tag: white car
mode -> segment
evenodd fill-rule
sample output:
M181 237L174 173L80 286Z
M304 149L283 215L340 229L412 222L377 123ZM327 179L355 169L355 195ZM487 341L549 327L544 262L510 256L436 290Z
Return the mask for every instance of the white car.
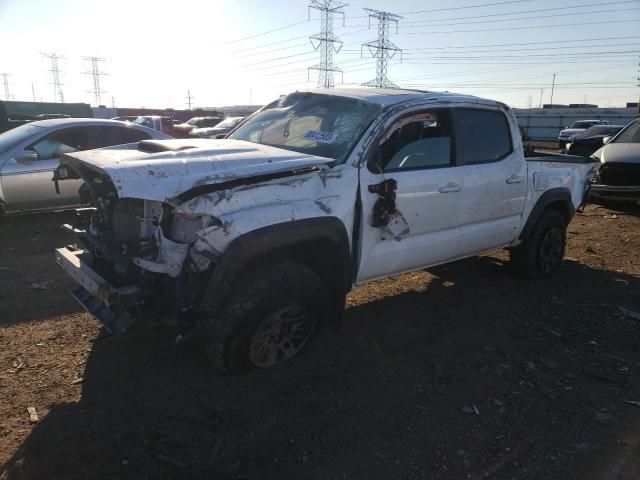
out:
M355 285L472 256L498 248L509 248L514 269L531 278L550 275L560 268L564 254L567 225L583 200L596 165L590 158L562 155L525 157L516 118L505 104L476 97L443 93L374 89L332 89L297 92L284 96L248 118L226 138L141 142L138 149L118 147L66 154L61 165L89 184L97 209L80 236L85 249L56 249L57 263L81 285L73 292L77 300L113 332L122 332L143 309L156 316L177 314L199 326L208 343L207 352L216 369L227 371L249 366L268 368L287 360L304 348L323 322L339 321L347 292Z
M148 128L112 120L63 118L31 122L0 134L0 212L7 214L22 213L71 208L81 205L79 189L82 184L81 180L59 183L58 192L53 181L53 173L59 165L60 154L122 144L127 144L150 139L170 139L170 136Z

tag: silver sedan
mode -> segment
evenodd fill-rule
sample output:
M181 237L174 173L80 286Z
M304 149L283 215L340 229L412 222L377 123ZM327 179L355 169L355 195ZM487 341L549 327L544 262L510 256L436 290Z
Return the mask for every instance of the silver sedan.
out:
M52 179L54 170L58 167L60 154L135 142L148 139L170 139L170 136L148 128L118 121L95 119L73 119L68 118L32 122L0 134L0 209L4 214L24 213L51 210L58 210L80 206L79 189L83 180L67 180L59 183L59 193L57 193Z

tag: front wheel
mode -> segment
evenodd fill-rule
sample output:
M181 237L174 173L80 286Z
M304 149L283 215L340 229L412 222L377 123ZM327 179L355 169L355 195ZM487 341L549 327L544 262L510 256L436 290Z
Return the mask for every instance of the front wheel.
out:
M331 311L331 296L325 284L315 272L303 264L291 262L281 262L268 265L247 274L234 286L234 292L227 301L218 317L210 321L207 327L207 354L215 369L222 372L238 371L246 367L268 368L276 366L290 359L302 351L312 339Z
M566 223L562 214L556 210L547 210L541 216L530 235L524 240L522 244L510 250L510 262L517 273L528 278L538 278L550 276L558 270L563 260L566 242Z

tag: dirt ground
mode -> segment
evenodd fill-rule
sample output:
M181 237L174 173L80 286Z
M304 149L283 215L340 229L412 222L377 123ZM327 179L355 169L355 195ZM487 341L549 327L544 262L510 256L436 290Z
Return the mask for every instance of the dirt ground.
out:
M621 211L593 205L575 217L569 229L567 259L560 273L550 280L528 281L510 275L502 252L366 285L351 292L341 330L326 329L304 355L280 368L234 376L215 375L208 368L196 338L176 348L177 327L152 328L139 324L122 336L106 337L100 326L71 300L66 290L71 284L55 265L52 248L74 241L57 227L68 220L68 213L0 219L0 479L427 479L640 479L640 402L640 386L640 322L622 315L617 306L640 310L640 209ZM35 407L39 420L31 423L27 407Z

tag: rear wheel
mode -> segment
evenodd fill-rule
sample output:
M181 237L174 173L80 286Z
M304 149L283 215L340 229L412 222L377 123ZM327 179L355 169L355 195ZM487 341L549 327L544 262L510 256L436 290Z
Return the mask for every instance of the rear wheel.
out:
M548 210L543 213L530 234L521 245L510 250L510 261L516 273L529 278L537 278L549 276L556 272L561 265L564 256L566 241L566 224L563 215L556 210Z
M222 372L236 371L247 367L270 368L283 363L301 352L313 338L331 311L331 296L324 282L309 268L302 264L291 262L282 262L269 265L248 273L234 287L234 292L225 304L219 316L211 321L207 329L207 354L215 369Z

